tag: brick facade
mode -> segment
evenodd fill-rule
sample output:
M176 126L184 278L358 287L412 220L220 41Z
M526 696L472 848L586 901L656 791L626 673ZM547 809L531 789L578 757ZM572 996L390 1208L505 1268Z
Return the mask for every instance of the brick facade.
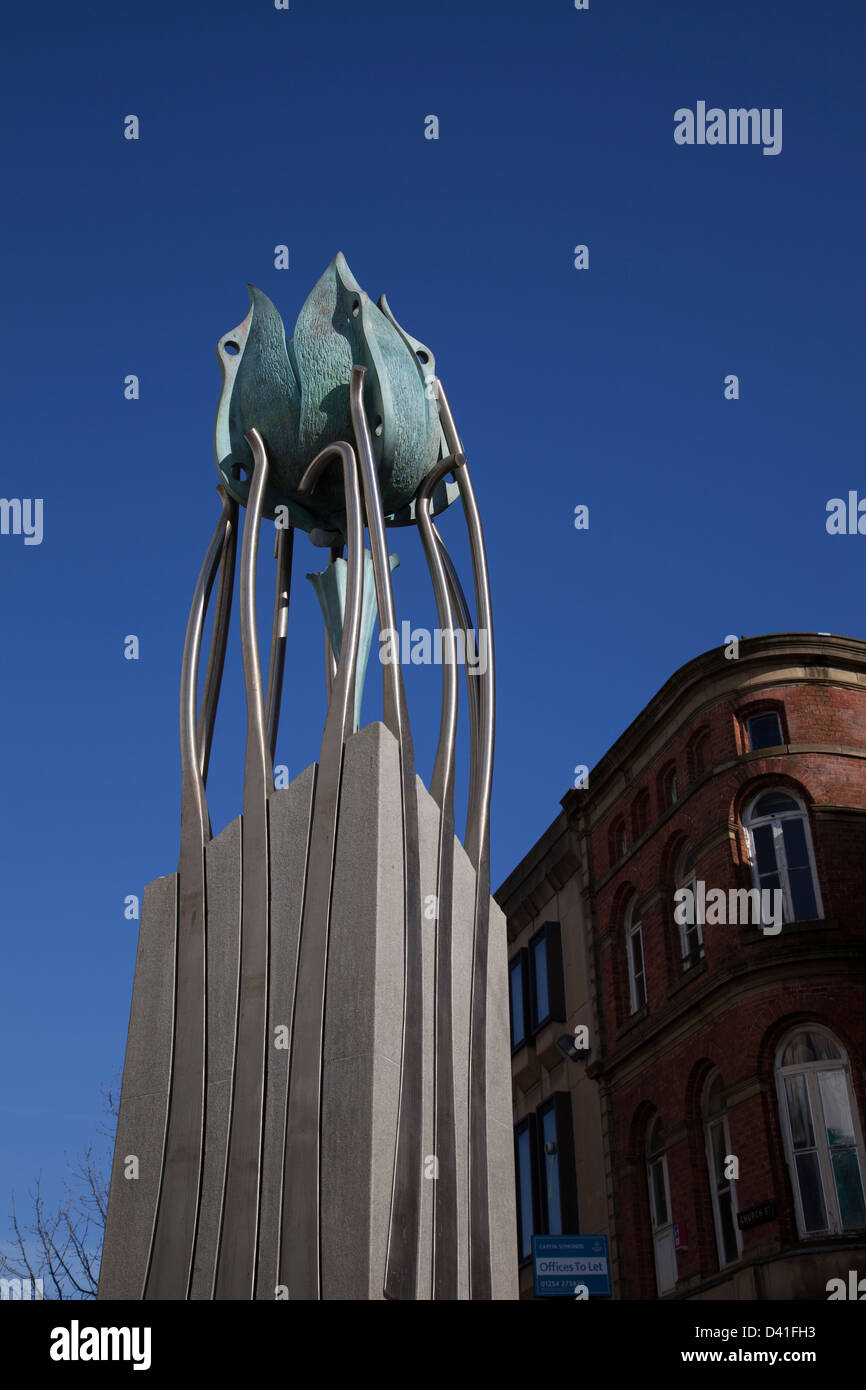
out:
M579 1207L584 1142L602 1149L607 1210L596 1202L593 1229L610 1235L615 1297L657 1298L658 1281L652 1234L646 1151L648 1125L659 1116L673 1221L681 1235L669 1297L821 1297L827 1280L865 1263L866 1229L799 1236L774 1074L778 1044L799 1023L824 1026L844 1048L861 1123L866 1119L863 1061L866 1056L866 644L847 639L784 634L741 641L736 659L711 651L678 671L593 770L587 787L567 793L558 820L496 894L508 917L512 951L529 941L544 916L561 922L566 985L566 1025L585 1020L594 1040L588 1064L555 1059L548 1048L549 1069L531 1056L534 1039L514 1055L516 1121L554 1089L580 1090L584 1132L574 1119ZM707 920L701 953L684 969L682 937L674 916L675 872L686 851L707 890L751 889L754 883L743 813L758 794L772 789L792 795L803 807L813 850L819 911L807 920L786 920L777 932ZM776 1216L742 1231L741 1259L722 1261L714 1221L702 1106L706 1081L719 1069L732 1156L739 1166L733 1198L740 1213L775 1201ZM778 716L782 743L750 751L746 719L771 712ZM640 919L644 984L630 982L628 924ZM585 1000L570 996L569 981L577 972L585 982ZM595 1086L594 1106L587 1105L586 1083ZM564 884L572 888L563 913Z

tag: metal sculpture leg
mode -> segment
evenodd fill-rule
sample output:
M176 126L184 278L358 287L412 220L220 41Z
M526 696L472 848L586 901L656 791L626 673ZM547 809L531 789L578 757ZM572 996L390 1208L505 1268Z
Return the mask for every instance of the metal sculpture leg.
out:
M480 761L480 693L478 680L469 678L465 664L464 669L470 729L470 763L466 826L464 845L469 840L469 828L476 825ZM444 569L452 607L456 620L456 629L461 638L464 653L469 652L474 630L465 593L447 547L435 525L431 529L438 546Z
M442 708L439 739L430 792L440 809L436 894L436 939L434 977L434 1099L433 1150L437 1160L437 1180L434 1185L433 1254L433 1297L437 1300L455 1300L458 1295L458 1213L456 1137L453 1064L452 969L452 912L454 857L454 778L458 701L455 621L443 558L430 517L430 495L447 472L456 470L464 461L447 458L429 475L419 491L417 513L421 536L433 584L443 644Z
M416 1298L417 1286L421 1205L423 1111L422 996L422 938L418 812L413 749L400 664L395 661L383 663L383 720L398 742L401 778L404 903L404 993L400 1087L392 1199L384 1291L387 1298L410 1300ZM376 589L380 631L396 631L396 623L391 574L379 486L370 430L363 404L364 368L354 367L350 385L352 419L359 455Z
M224 540L220 560L220 575L212 637L197 730L200 769L203 785L207 781L214 726L225 660L232 603L237 541L237 504L222 489L218 489L223 499Z
M288 624L294 532L294 527L277 529L274 554L277 564L277 569L272 634L265 714L266 737L272 763L275 755L281 700Z
M363 562L363 530L355 453L349 445L340 442L320 452L302 477L301 492L311 491L328 461L341 459L346 502L348 557L346 607L339 661L334 678L323 737L313 804L309 858L300 939L292 1035L286 1141L280 1278L292 1300L315 1300L321 1297L320 1219L319 1214L324 1003L333 872L344 748L353 728L355 675L360 627Z
M256 429L247 434L255 463L245 522L241 568L240 619L247 716L247 732L242 821L242 879L239 1002L229 1138L215 1295L219 1299L253 1298L256 1260L267 1033L267 995L269 932L267 797L274 780L269 752L256 621L255 594L258 543L268 464L264 443ZM272 653L272 669L279 658Z
M205 793L205 778L225 652L234 563L237 504L222 492L223 510L200 573L191 606L183 654L180 702L180 732L182 787L175 972L175 1000L171 1079L160 1188L142 1297L149 1299L186 1299L189 1294L196 1234L203 1151L206 1028L205 963L206 930L205 847L211 835ZM218 564L224 560L204 695L198 725L195 710L197 680L204 620Z
M337 665L326 624L324 638L325 682L327 699L330 703ZM343 557L343 546L330 546L330 563Z
M489 577L482 528L468 467L465 463L455 475L469 531L475 590L478 639L484 634L486 669L471 677L467 668L467 682L476 678L480 683L476 798L471 822L467 825L466 850L476 870L476 886L470 1026L469 1199L470 1244L469 1259L470 1299L486 1300L492 1297L487 1139L487 1082L486 1067L489 909L490 890L489 821L494 739L495 705L493 637ZM448 448L455 455L464 453L444 389L438 379L436 386L443 431Z

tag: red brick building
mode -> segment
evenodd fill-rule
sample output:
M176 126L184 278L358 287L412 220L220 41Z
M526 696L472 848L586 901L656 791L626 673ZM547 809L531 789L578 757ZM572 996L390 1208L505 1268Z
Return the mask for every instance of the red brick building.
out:
M609 1237L614 1297L825 1298L827 1280L866 1270L866 1153L862 1139L866 1099L866 642L802 633L741 640L704 654L677 671L591 772L586 786L567 792L559 817L496 894L509 922L521 1292L531 1294L530 1234L605 1234ZM568 1047L569 1034L589 1043L588 1058Z

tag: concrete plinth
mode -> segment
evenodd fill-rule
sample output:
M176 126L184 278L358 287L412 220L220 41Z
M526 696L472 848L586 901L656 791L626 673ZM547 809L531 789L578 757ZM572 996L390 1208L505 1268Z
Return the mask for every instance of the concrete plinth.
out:
M353 736L345 750L330 918L323 1046L320 1194L322 1298L383 1299L399 1094L403 1008L404 945L400 775L397 743L379 722ZM145 891L99 1294L101 1299L140 1299L144 1290L163 1156L172 1062L177 875L155 881ZM305 1063L280 1044L290 1037L315 772L311 767L269 799L270 920L267 1070L261 1144L256 1299L292 1298L278 1281L288 1087L292 1070ZM190 1297L212 1298L217 1265L234 1064L241 920L241 833L237 819L207 847L206 1096L200 1200ZM493 1297L517 1298L516 1240L505 919L491 899L487 1047L488 1104L487 1121ZM468 1297L467 1213L469 1020L475 873L460 843L454 840L452 991L459 1246L459 1298ZM421 1204L418 1298L431 1298L433 1206L433 1075L435 918L423 923L423 1112ZM436 894L439 808L417 779L422 904Z

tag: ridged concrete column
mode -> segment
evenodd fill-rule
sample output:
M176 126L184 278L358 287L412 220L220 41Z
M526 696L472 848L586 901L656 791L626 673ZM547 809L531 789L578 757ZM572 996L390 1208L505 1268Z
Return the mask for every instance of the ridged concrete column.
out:
M399 1096L404 951L400 768L396 741L380 722L351 737L345 751L331 910L324 1030L320 1225L323 1299L382 1300ZM141 1299L160 1174L170 1082L177 878L171 875L145 889L99 1296L103 1299ZM288 1083L291 1024L315 769L310 768L269 799L270 923L268 1039L256 1295L261 1301L292 1297L278 1282ZM240 909L242 884L240 819L227 826L207 847L207 1095L202 1187L192 1279L193 1299L213 1297L224 1185L238 1002ZM491 901L488 1000L488 1158L494 1299L517 1298L516 1237L505 919ZM453 898L453 1059L456 1126L460 1298L468 1297L467 1140L470 999L475 873L461 845L455 839ZM436 1170L433 1148L433 1078L435 913L423 921L423 1157L419 1294L428 1299L432 1291L432 1201ZM439 809L417 778L422 908L435 895ZM128 1155L138 1158L138 1179L126 1177Z

